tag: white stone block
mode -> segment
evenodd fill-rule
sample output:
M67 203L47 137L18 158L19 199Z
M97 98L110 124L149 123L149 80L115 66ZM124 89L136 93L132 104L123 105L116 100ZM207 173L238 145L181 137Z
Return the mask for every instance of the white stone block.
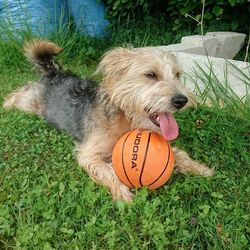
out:
M246 62L233 60L226 60L222 58L210 57L199 55L190 54L181 52L176 52L174 53L177 57L177 60L184 72L183 77L184 75L184 81L187 86L194 91L197 86L203 91L206 87L204 82L197 79L194 69L198 69L197 64L208 74L210 74L211 66L213 72L221 84L229 84L229 86L234 92L237 95L241 98L245 99L247 95L249 99L250 95L249 90L244 82L248 79L238 72L241 71L247 76L249 76L250 68L250 64ZM238 70L234 68L236 67L240 70ZM235 67L231 66L232 63ZM224 73L227 72L227 74Z
M233 59L235 55L239 52L242 47L243 47L246 36L246 34L234 32L210 32L206 33L207 38L208 37L213 37L217 38L218 44L216 54L215 56L229 59Z
M218 42L216 37L209 36L195 35L191 35L193 36L188 36L182 37L181 44L186 45L191 45L201 47L203 47L206 53L205 54L209 56L215 56L216 54Z
M202 55L206 55L206 52L202 46L193 45L179 44L173 44L165 46L160 46L158 47L166 51L181 52L189 53L194 54Z

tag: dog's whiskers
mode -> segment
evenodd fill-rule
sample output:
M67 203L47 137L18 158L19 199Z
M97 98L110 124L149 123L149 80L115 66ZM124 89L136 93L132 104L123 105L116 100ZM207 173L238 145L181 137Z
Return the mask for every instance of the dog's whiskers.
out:
M153 107L148 108L147 105L144 109L145 112L148 113L149 113L152 108Z

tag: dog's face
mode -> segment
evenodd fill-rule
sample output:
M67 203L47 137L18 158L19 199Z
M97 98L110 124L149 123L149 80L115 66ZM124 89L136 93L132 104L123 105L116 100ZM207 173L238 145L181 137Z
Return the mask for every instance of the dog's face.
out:
M161 131L162 135L169 140L175 139L178 135L178 126L173 116L173 113L183 108L194 104L195 98L193 94L181 84L180 79L181 71L177 63L175 56L158 48L148 48L131 49L119 48L110 51L106 53L101 61L98 69L103 75L103 86L110 99L112 104L121 109L124 113L128 120L131 120L132 128L145 128L157 132Z

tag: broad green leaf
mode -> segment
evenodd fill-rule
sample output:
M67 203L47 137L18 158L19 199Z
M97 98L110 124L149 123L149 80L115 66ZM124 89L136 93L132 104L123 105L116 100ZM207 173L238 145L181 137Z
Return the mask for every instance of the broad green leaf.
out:
M215 6L212 11L215 15L217 17L223 14L223 9L221 7L217 6Z
M228 0L228 1L232 7L235 6L235 2L237 1L234 0Z

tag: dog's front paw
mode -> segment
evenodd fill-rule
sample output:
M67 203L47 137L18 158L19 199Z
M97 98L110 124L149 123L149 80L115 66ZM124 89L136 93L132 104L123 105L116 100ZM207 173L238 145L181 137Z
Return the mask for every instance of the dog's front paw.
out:
M132 202L134 197L134 195L130 190L128 187L123 184L119 184L119 186L117 186L110 188L111 193L114 200L122 200L128 202Z
M214 169L209 169L211 168L206 167L204 170L202 175L206 177L209 177L214 176L215 173Z
M193 169L196 171L192 172L198 175L204 176L205 177L209 177L214 176L215 172L214 169L212 169L208 167L205 165L195 162L195 167Z

